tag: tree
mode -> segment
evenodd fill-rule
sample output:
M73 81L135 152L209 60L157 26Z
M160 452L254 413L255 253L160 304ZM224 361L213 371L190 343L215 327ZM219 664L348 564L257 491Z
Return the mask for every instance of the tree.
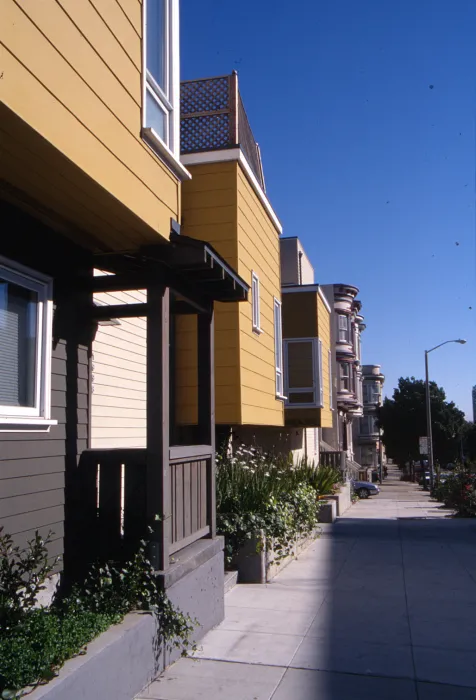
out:
M407 461L419 459L419 437L427 435L425 381L412 378L400 378L392 399L386 399L378 412L378 423L383 432L383 441L388 456L402 466ZM445 392L434 382L430 382L430 396L432 419L434 461L438 460L442 464L459 459L461 438L466 429L464 413L458 409L453 402L447 402Z

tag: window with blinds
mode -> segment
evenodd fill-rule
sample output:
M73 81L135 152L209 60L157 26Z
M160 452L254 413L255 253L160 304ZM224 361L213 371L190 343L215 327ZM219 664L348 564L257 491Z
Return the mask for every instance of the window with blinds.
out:
M0 419L49 418L50 404L49 394L51 363L52 318L51 283L49 278L0 257Z
M291 407L324 407L322 352L322 342L317 338L305 338L301 339L288 339L284 340L285 362L285 380L286 406Z

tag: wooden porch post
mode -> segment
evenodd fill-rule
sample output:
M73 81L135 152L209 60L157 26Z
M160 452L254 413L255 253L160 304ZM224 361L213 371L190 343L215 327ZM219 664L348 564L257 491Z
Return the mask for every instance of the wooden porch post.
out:
M199 314L197 319L198 333L198 419L200 440L204 444L211 445L212 451L212 456L207 478L207 518L210 529L210 537L216 537L216 505L215 482L215 383L214 370L215 366L214 359L214 315L213 311L209 314Z
M170 522L171 511L170 500L169 441L169 391L170 289L153 285L147 289L147 467L147 517L152 529L149 554L151 563L155 570L166 570L169 565Z

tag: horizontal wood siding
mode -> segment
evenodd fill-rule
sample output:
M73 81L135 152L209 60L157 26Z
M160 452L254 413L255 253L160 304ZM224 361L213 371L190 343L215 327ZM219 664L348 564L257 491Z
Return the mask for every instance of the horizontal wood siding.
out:
M331 348L331 315L320 296L317 297L318 320L318 335L322 342L323 375L324 397L324 407L321 413L321 422L320 427L332 427L333 414L330 402L330 381L332 373L330 363L332 363L332 352L329 356L329 351ZM334 394L335 392L335 384L334 385ZM335 376L333 380L335 382Z
M147 344L146 317L118 319L120 325L99 325L93 344L92 357L91 448L146 448L146 350ZM95 294L93 299L101 305L145 303L148 298L145 289L135 291Z
M52 418L59 422L48 433L0 432L0 523L22 548L37 530L45 537L50 530L54 533L49 552L51 557L63 554L65 529L65 499L68 480L77 467L81 453L88 447L89 399L89 359L92 328L76 319L87 318L81 305L89 300L74 291L80 287L80 277L92 273L88 256L24 214L0 202L0 216L6 235L1 239L0 254L53 277L53 291L55 303L52 356Z
M184 183L182 189L182 221L184 234L211 243L217 251L235 270L238 266L237 210L237 164L231 162L191 166L192 180ZM234 303L225 304L215 303L215 380L216 424L235 424L241 422L239 333L239 308L242 304ZM179 423L195 422L196 418L196 367L190 351L193 335L193 320L181 318L177 326L177 390L176 415Z
M66 197L60 212L76 225L88 229L87 210L94 209L95 226L93 232L112 245L118 245L116 234L100 228L101 208L88 198L88 177L96 184L96 196L112 205L115 199L117 212L121 206L136 217L135 224L118 235L129 242L129 246L152 241L159 235L169 238L170 218L180 219L180 186L178 180L141 138L142 78L142 3L138 0L81 0L3 0L0 11L0 40L2 44L2 101L6 107L66 158L63 167L68 176L62 185L75 200L81 200L84 209L83 218L75 216ZM9 136L9 154L13 155L23 144L14 127L1 120ZM37 198L40 194L37 183L21 179L21 173L12 173L15 184ZM34 161L35 170L40 171L48 182L51 168L40 158ZM55 209L54 189L42 202ZM38 138L38 149L45 151Z
M262 333L259 335L252 331L252 304L251 293L248 303L239 304L240 377L242 418L242 424L279 426L284 424L283 402L276 398L273 297L281 300L279 236L266 211L245 176L240 165L235 164L237 174L238 212L238 273L251 285L252 270L258 275L260 283L260 312Z

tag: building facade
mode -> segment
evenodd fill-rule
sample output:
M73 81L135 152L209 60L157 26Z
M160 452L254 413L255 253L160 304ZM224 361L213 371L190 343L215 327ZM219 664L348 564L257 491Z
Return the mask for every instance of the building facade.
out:
M334 417L332 427L322 429L322 448L326 451L344 451L351 462L355 459L353 436L353 421L363 415L363 399L361 353L361 335L365 328L364 320L361 314L361 303L357 298L359 289L353 285L337 284L322 286L322 288L331 308L331 339L333 375L336 381L336 391L333 399Z
M362 365L363 387L363 414L358 420L354 421L354 433L355 459L363 468L378 469L381 460L385 462L385 456L378 426L377 416L378 408L383 404L383 386L385 378L381 371L380 365Z
M181 88L182 160L192 175L192 179L184 185L182 194L183 232L190 237L208 241L251 287L248 303L217 304L215 315L216 422L221 436L235 430L243 439L258 426L284 427L283 369L279 239L282 227L267 196L259 148L252 133L239 91L237 74L232 75L183 82ZM196 368L186 350L194 345L196 333L192 323L184 318L177 330L182 336L183 351L178 359L179 384L176 395L184 397L178 421L185 425L193 421L197 406L195 388Z
M153 0L132 0L127 3L60 3L54 0L23 5L7 0L0 7L0 39L4 47L0 112L0 216L6 232L0 243L0 523L21 547L38 531L43 536L54 531L49 555L62 557L58 572L74 578L97 557L114 558L129 555L150 527L149 557L172 601L198 619L203 633L223 617L223 542L215 536L215 429L214 332L215 304L233 305L235 316L240 317L239 303L248 304L249 285L211 243L182 234L182 185L192 177L180 159L179 0L167 0L167 11L162 15ZM195 368L196 413L185 427L178 418L188 413L188 404L180 393L184 356ZM267 408L277 423L283 419L282 402L277 400L273 382L273 404ZM181 327L191 320L197 332L191 349ZM219 217L215 231L228 224Z

